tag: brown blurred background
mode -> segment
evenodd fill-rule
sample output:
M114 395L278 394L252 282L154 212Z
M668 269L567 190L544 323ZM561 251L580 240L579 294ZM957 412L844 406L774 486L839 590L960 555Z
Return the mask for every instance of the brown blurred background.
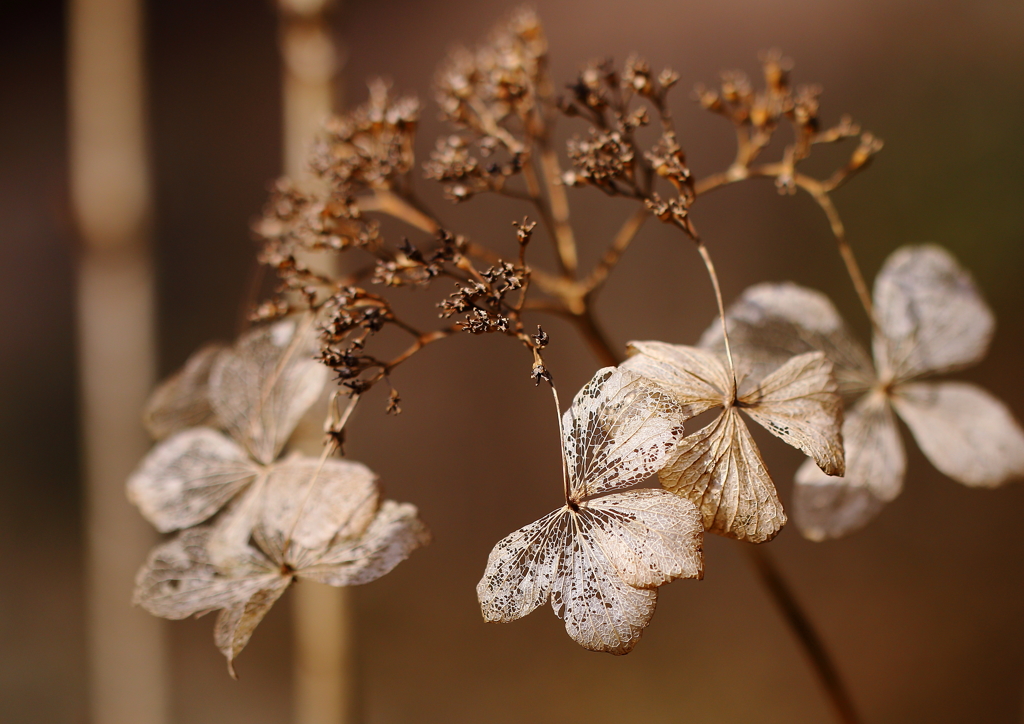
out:
M484 625L473 592L492 544L558 505L560 491L557 434L547 393L533 389L524 352L504 338L457 338L430 348L395 374L405 411L398 419L383 416L383 399L371 399L357 413L348 453L380 472L389 496L418 504L436 539L390 575L356 591L360 710L364 722L832 722L812 672L734 542L708 537L705 580L663 587L658 613L638 648L625 659L594 654L575 646L547 607L510 626ZM962 375L997 393L1023 418L1024 189L1024 5L1017 0L929 0L802 2L635 0L625 3L537 0L550 41L553 78L569 83L582 61L638 50L657 68L670 64L682 77L673 106L696 175L723 169L732 158L732 130L688 100L688 88L734 66L756 75L758 51L777 46L796 61L795 82L821 82L826 123L847 112L887 142L873 167L835 195L853 244L869 277L901 243L931 241L944 245L975 273L1001 324L987 360ZM40 0L6 7L0 68L0 543L6 566L0 589L0 722L86 722L87 706L73 302L76 242L68 206L64 15L61 3ZM935 472L908 438L907 490L872 525L842 541L810 544L791 524L769 548L819 626L867 722L1019 722L1024 702L1024 488L1015 483L996 491L969 490ZM154 247L161 375L172 372L200 343L237 334L254 265L249 226L280 167L280 79L274 10L268 2L160 0L147 4L149 124L156 199ZM827 291L861 334L868 330L823 218L806 196L778 197L769 182L751 182L700 201L694 217L716 256L727 301L754 282L787 278ZM512 4L346 0L337 17L337 35L348 51L343 93L350 104L364 100L366 76L385 75L426 101L419 146L422 157L440 131L428 91L434 67L452 43L477 43ZM286 722L290 711L290 639L287 594L237 661L241 680L232 682L212 641L212 619L169 623L174 721L184 724ZM714 316L713 296L697 255L670 230L650 222L601 298L599 308L611 337L692 343ZM499 245L511 243L510 222L526 211L512 203L484 199L453 209L424 181L423 192L453 228ZM630 209L585 189L570 196L578 237L592 260ZM549 362L566 399L598 366L570 328L542 318L552 337ZM800 454L762 435L765 457L786 501ZM426 308L445 291L437 287L418 303Z

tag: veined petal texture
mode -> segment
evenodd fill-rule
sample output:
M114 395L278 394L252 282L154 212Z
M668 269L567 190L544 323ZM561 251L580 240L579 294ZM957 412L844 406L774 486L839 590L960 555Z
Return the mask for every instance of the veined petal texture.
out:
M567 462L571 496L578 501L595 494L632 486L655 474L676 445L683 437L683 409L665 389L632 371L614 368L603 368L577 394L570 409L563 416L564 451Z
M327 368L313 359L313 323L310 317L299 320L285 320L253 330L239 339L234 348L218 355L210 374L209 392L212 406L218 418L235 439L245 446L256 460L268 465L277 457L304 413L317 399L328 375Z
M995 324L994 316L978 290L969 272L962 268L950 253L936 245L904 246L890 256L875 280L874 305L880 334L875 337L875 363L883 376L899 381L925 374L955 370L974 364L984 356L993 333Z

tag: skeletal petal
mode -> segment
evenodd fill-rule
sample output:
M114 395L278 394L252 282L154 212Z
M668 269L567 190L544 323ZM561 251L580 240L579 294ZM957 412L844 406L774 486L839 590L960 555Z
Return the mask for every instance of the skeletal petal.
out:
M656 382L669 391L684 408L684 419L721 405L731 392L732 384L730 372L718 353L683 345L674 345L654 341L628 343L627 352L630 356L620 367L637 373Z
M192 354L182 369L159 385L149 397L143 415L144 424L154 439L161 439L186 428L203 426L216 427L216 419L209 400L208 383L212 365L226 346L219 344L208 344Z
M841 430L842 420L842 403L837 391L838 387L832 372L832 365L822 352L810 352L793 358L763 380L755 390L739 399L745 412L773 434L807 454L827 475L842 475L845 469Z
M834 365L834 372L842 392L858 391L869 387L874 379L874 368L870 358L855 338L827 296L820 292L788 282L760 284L750 287L727 310L726 314L731 344L734 352L751 369L754 380L763 378L794 356L817 350L823 352ZM701 337L700 347L723 351L721 324L716 319Z
M385 500L367 529L357 539L343 538L337 541L313 563L298 570L299 577L335 586L361 585L377 579L388 573L416 549L430 542L430 534L426 527L419 519L416 507L411 504Z
M197 527L183 531L172 539L154 549L136 577L133 602L156 616L172 619L182 619L194 614L231 606L248 599L258 591L271 585L279 574L267 560L251 549L247 567L239 569L238 575L224 575L210 563L206 550L209 528Z
M633 371L613 368L604 368L580 391L563 417L564 449L567 461L571 494L576 501L598 493L632 486L655 474L675 446L683 437L683 409L669 392Z
M233 662L249 641L254 630L288 587L291 581L290 577L278 576L271 587L257 591L247 600L220 611L215 625L214 634L215 644L227 659L228 670L232 677L236 679Z
M143 515L162 532L193 526L209 518L256 477L259 467L250 460L244 450L222 434L209 428L195 428L180 432L160 443L150 452L129 479L127 485L129 500L138 506Z
M267 465L276 458L306 410L316 401L327 378L327 368L312 359L312 321L285 320L272 325L258 328L242 337L232 350L221 353L214 364L210 376L209 390L212 407L223 424L236 440L245 445L255 459Z

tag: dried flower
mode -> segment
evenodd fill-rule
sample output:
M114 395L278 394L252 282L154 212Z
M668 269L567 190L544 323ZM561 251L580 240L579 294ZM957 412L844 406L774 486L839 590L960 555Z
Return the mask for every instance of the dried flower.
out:
M925 455L942 473L969 486L993 487L1024 474L1024 432L1005 405L980 387L965 382L920 382L920 378L969 366L984 357L995 322L969 274L941 247L926 245L900 248L890 256L875 281L874 308L878 325L873 347L874 364L855 340L826 296L792 284L764 284L749 288L728 313L730 338L767 361L777 355L819 348L833 360L843 393L861 396L847 413L843 431L846 444L847 471L844 477L825 477L806 464L796 473L796 520L806 537L817 540L841 536L864 525L902 490L906 459L893 412L905 421ZM712 328L706 333L703 344L718 345L721 335Z
M147 402L143 415L144 424L154 439L160 440L189 427L207 426L217 427L216 418L209 399L208 388L211 369L225 346L213 342L204 346L192 354L180 371L160 384L153 392Z
M137 576L134 602L155 615L175 620L221 608L215 627L215 642L227 659L233 676L233 661L248 642L255 628L291 582L300 578L337 586L360 585L384 575L430 538L412 505L380 500L375 475L361 463L293 456L269 471L252 532L254 546L247 543L230 568L220 565L209 555L214 529L207 526L187 529L154 550Z
M343 189L390 188L398 177L408 173L414 167L413 142L419 114L419 102L413 97L394 97L387 82L377 79L369 83L370 100L349 113L331 118L325 126L324 136L314 151L312 164L314 171L334 186Z
M241 337L232 349L219 351L210 369L207 393L210 408L227 434L208 427L192 427L171 435L151 451L128 481L128 495L147 519L162 532L195 526L214 515L245 489L250 488L216 524L216 538L223 546L226 559L232 556L247 542L252 525L254 504L274 462L304 413L318 398L326 380L327 370L312 359L312 321L308 318L303 321L286 320L251 331ZM151 403L151 412L163 418L180 405L177 398L171 398L172 407L164 409Z
M631 342L627 348L631 356L622 366L653 380L671 392L682 408L684 419L717 407L724 408L716 420L682 440L659 474L660 483L667 489L695 503L702 510L704 529L730 537L759 543L772 539L787 521L780 500L750 432L739 413L740 409L776 436L809 455L828 475L843 474L844 462L840 425L842 420L841 405L830 361L819 351L796 356L766 376L736 378L726 361L717 353L693 347L655 342Z
M443 118L482 137L491 137L513 154L523 151L523 145L503 124L512 117L524 122L537 111L547 50L546 41L538 19L530 9L520 9L494 31L489 43L473 52L464 49L454 50L436 76L436 96Z
M492 551L477 591L484 619L495 622L509 622L525 616L550 599L555 614L564 620L568 634L585 648L617 654L629 653L654 613L658 586L678 578L702 577L702 530L695 506L662 490L643 489L592 497L635 485L656 472L683 434L679 405L660 387L626 370L605 367L577 395L562 421L566 505L503 539Z

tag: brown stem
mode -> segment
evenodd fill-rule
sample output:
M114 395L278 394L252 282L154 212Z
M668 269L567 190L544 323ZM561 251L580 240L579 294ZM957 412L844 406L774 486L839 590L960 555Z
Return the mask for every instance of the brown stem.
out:
M634 214L627 219L614 238L613 242L584 282L583 286L589 296L601 287L645 222L652 215L645 206L641 206Z
M846 238L845 229L840 216L829 194L825 184L811 177L798 173L793 173L791 168L784 163L758 165L750 168L735 165L726 172L711 175L695 183L695 192L698 196L721 187L753 177L768 178L775 178L792 173L792 178L794 184L809 194L825 214L837 243L841 257L861 302L873 326L877 324L874 313L870 292L853 252Z
M578 256L572 227L569 221L569 209L567 195L561 181L561 172L556 153L545 144L541 149L541 163L547 188L551 211L553 218L557 251L563 267L569 276L574 277L578 266Z
M559 239L559 224L552 210L543 195L541 186L532 160L528 157L523 162L522 173L527 186L528 195L543 223L549 235L554 246L556 259L561 274L567 278L571 278L570 267L563 253Z
M434 219L415 207L400 196L388 190L377 190L372 195L360 197L358 201L360 210L364 211L385 213L427 233L434 234L440 229L439 223Z
M453 325L446 328L422 334L407 349L391 360L387 362L381 376L388 373L403 362L418 352L430 343L443 339L461 330L460 325Z
M617 366L624 358L615 352L614 348L603 331L598 324L589 307L580 314L574 314L570 317L590 348L595 357L605 366Z
M760 545L743 545L745 550L761 581L770 594L792 632L800 642L828 696L829 700L839 719L844 724L857 724L861 721L839 674L838 670L822 640L769 555Z
M832 232L836 239L840 254L862 304L872 324L876 324L870 292L852 250L846 239L845 228L839 215L828 193L817 180L796 173L793 178L797 186L807 191L823 211L829 221Z

